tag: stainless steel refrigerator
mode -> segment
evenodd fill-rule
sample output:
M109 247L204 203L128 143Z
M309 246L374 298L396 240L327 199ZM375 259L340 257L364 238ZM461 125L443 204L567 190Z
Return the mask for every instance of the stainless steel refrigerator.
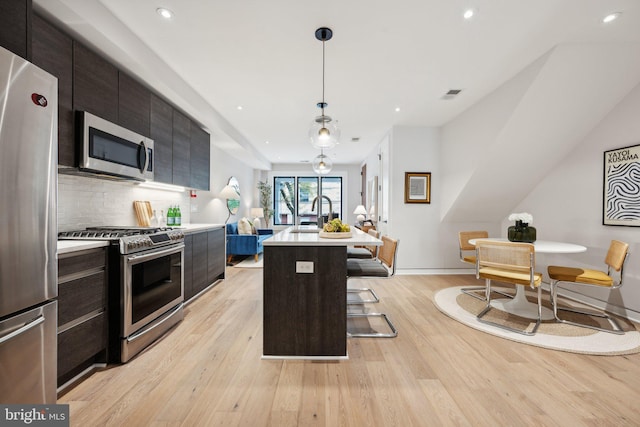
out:
M0 47L0 404L48 404L56 402L57 331L57 185L57 79L34 65Z

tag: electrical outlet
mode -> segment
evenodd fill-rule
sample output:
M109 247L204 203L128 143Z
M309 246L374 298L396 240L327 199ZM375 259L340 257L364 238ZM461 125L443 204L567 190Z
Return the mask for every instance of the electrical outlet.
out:
M190 212L193 213L197 213L198 211L198 204L196 203L191 203L190 208Z
M296 273L311 273L311 275L314 271L314 263L310 261L296 261Z

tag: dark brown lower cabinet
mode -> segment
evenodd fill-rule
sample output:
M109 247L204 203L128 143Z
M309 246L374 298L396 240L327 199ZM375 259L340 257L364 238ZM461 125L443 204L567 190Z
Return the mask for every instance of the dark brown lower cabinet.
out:
M58 265L58 388L96 363L106 362L107 338L107 272L106 268L107 256L106 248L91 249L58 255Z
M210 229L212 230L190 233L185 236L184 288L184 295L185 301L189 300L213 283L220 279L224 279L225 273L225 236L224 228Z

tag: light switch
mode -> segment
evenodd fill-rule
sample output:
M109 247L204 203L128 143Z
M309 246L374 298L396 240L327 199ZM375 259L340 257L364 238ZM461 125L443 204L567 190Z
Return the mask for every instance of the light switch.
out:
M296 261L296 273L313 273L314 271L314 263L311 261Z

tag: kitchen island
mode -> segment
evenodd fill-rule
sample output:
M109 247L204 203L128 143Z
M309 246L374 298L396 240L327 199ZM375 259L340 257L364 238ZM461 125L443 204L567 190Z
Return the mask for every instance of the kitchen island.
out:
M347 313L346 309L347 269L347 247L359 245L381 245L382 241L352 227L352 237L339 239L321 237L317 230L301 227L288 227L264 242L264 267L263 271L264 305L263 358L330 360L347 358Z

